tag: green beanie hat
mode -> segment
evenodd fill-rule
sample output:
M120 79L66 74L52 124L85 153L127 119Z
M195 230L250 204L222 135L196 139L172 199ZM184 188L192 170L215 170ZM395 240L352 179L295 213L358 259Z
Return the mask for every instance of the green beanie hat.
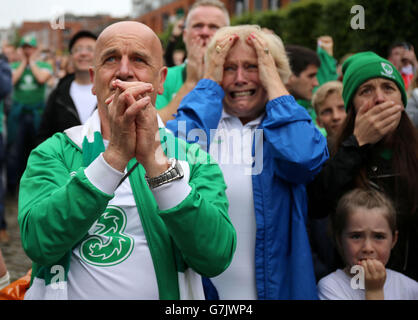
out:
M35 37L30 35L25 35L21 40L19 46L21 46L28 45L33 47L37 47L37 41Z
M384 78L394 81L400 90L404 107L407 105L407 96L402 76L392 63L374 53L369 51L370 52L364 52L358 53L350 57L344 62L342 67L343 77L343 90L342 95L346 109L350 108L350 105L355 94L359 86L368 80L374 78Z

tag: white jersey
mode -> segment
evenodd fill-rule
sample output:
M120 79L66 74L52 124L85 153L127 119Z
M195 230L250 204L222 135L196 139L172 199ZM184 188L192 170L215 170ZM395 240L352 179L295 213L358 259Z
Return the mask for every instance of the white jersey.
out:
M115 192L115 196L109 203L105 213L91 227L86 238L77 246L73 249L71 260L71 267L68 274L68 299L126 299L127 295L131 299L159 299L156 277L150 251L147 243L130 184L127 178Z

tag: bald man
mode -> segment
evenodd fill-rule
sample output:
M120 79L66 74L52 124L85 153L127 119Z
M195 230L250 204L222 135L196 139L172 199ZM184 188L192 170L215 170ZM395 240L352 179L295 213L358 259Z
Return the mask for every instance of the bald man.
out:
M18 217L23 246L27 254L33 261L32 283L24 299L204 299L200 275L215 276L224 271L231 261L236 245L236 233L227 215L228 207L223 176L218 166L200 149L176 139L164 129L154 106L157 93L162 92L167 69L163 66L161 44L154 32L139 22L120 22L107 27L98 38L90 74L93 82L92 92L97 96L98 108L85 124L56 134L33 151L21 182Z

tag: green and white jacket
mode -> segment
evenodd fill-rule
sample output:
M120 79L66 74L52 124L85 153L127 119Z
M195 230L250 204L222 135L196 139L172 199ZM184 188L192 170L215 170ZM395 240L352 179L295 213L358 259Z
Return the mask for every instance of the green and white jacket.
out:
M101 191L87 178L85 170L105 149L100 130L100 122L97 110L85 125L72 128L63 133L58 133L33 150L29 158L26 170L20 182L18 219L20 227L23 248L33 262L31 286L26 294L25 299L68 299L67 279L73 249L83 241L94 223L104 215L109 202L115 196ZM217 164L203 151L196 145L191 145L175 138L163 128L160 128L160 136L163 149L168 156L187 161L190 169L189 180L190 192L182 202L168 210L161 210L145 180L145 169L139 164L130 175L129 179L137 209L151 255L160 299L204 299L200 275L212 277L221 273L230 265L236 244L236 234L228 216L228 203L225 193L226 188L222 173ZM136 160L132 159L128 166L128 170L134 166ZM111 291L108 299L112 299Z

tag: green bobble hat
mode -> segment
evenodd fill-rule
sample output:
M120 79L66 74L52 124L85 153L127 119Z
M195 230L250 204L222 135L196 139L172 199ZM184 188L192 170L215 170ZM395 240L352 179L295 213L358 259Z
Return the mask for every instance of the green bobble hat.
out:
M355 54L347 59L343 64L342 68L343 76L343 90L342 95L346 109L350 108L352 100L359 86L368 80L374 78L384 78L394 81L400 90L404 107L407 105L407 96L402 76L392 63L372 52L368 51Z
M25 35L21 40L19 45L21 46L28 45L33 47L37 47L37 41L35 37L30 35Z

